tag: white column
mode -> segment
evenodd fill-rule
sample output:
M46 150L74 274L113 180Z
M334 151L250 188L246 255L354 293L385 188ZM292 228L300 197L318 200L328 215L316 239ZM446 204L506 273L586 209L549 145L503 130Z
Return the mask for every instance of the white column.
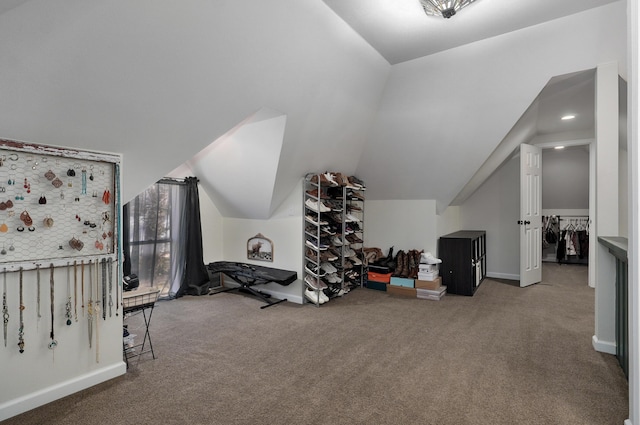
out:
M629 312L629 369L628 373L629 385L629 419L625 420L625 425L640 425L640 366L639 362L640 350L639 343L640 321L639 315L640 301L639 283L640 279L640 251L639 247L640 233L640 225L639 221L640 213L639 203L640 177L638 171L640 160L640 150L638 146L638 124L640 116L638 101L639 68L638 59L640 47L638 31L639 13L638 0L628 0L628 137L629 185L629 241L628 250Z
M618 68L617 61L598 65L596 76L596 201L595 234L591 233L591 237L608 236L618 236L619 229L618 222L618 182L619 119L618 96ZM593 338L594 349L615 355L615 259L602 244L598 244L595 253L596 275L595 298L595 334Z

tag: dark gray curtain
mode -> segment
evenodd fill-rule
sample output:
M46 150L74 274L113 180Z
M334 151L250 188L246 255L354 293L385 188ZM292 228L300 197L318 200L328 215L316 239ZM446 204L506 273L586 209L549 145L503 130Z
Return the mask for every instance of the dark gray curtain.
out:
M179 289L176 294L176 297L187 295L204 295L208 293L210 286L210 281L206 267L203 260L203 250L200 211L198 189L198 179L194 177L186 177L185 182L186 188L183 211L183 218L182 222L183 236L181 239L184 243L183 247L184 251L185 265L181 284Z
M130 224L129 207L128 203L123 206L122 232L123 232L122 238L123 242L123 276L129 276L131 273L131 262L130 239Z

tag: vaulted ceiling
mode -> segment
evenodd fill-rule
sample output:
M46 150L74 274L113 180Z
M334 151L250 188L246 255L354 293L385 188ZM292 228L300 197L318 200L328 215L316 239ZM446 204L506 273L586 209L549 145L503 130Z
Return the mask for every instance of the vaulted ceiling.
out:
M338 170L357 175L367 181L369 199L436 199L440 208L448 206L553 77L591 68L604 61L618 61L624 73L626 55L624 21L626 1L598 0L531 1L479 0L449 20L426 17L415 0L245 0L184 0L180 2L56 0L10 0L0 3L0 137L123 154L123 192L125 201L204 150L216 156L216 167L238 160L239 150L219 147L233 139L237 146L254 146L261 141L246 139L259 129L267 147L280 151L261 158L270 180L260 185L270 198L254 197L259 206L246 204L247 192L232 184L245 181L240 173L260 167L258 155L243 155L243 167L230 167L223 180L215 171L205 186L229 216L247 217L247 211L260 211L254 218L269 217L308 171ZM276 121L250 120L265 110ZM541 131L556 131L547 123L537 122ZM205 171L207 164L191 165Z

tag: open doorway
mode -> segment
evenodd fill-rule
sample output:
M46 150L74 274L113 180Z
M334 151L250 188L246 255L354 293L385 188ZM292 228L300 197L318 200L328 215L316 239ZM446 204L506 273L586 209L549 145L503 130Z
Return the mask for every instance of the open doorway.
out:
M542 150L542 214L543 218L542 245L542 264L556 263L561 264L576 264L588 266L589 260L589 247L590 225L589 205L590 173L589 145L565 146L560 144L552 148Z

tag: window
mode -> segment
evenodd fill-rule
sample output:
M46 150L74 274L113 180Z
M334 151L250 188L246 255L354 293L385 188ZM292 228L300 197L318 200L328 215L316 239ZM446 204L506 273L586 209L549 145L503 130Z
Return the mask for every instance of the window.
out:
M128 209L128 237L131 266L131 273L138 275L141 287L152 287L161 289L160 297L173 297L179 287L184 266L181 257L180 243L181 217L184 193L184 184L173 180L162 180L147 189L127 204Z

